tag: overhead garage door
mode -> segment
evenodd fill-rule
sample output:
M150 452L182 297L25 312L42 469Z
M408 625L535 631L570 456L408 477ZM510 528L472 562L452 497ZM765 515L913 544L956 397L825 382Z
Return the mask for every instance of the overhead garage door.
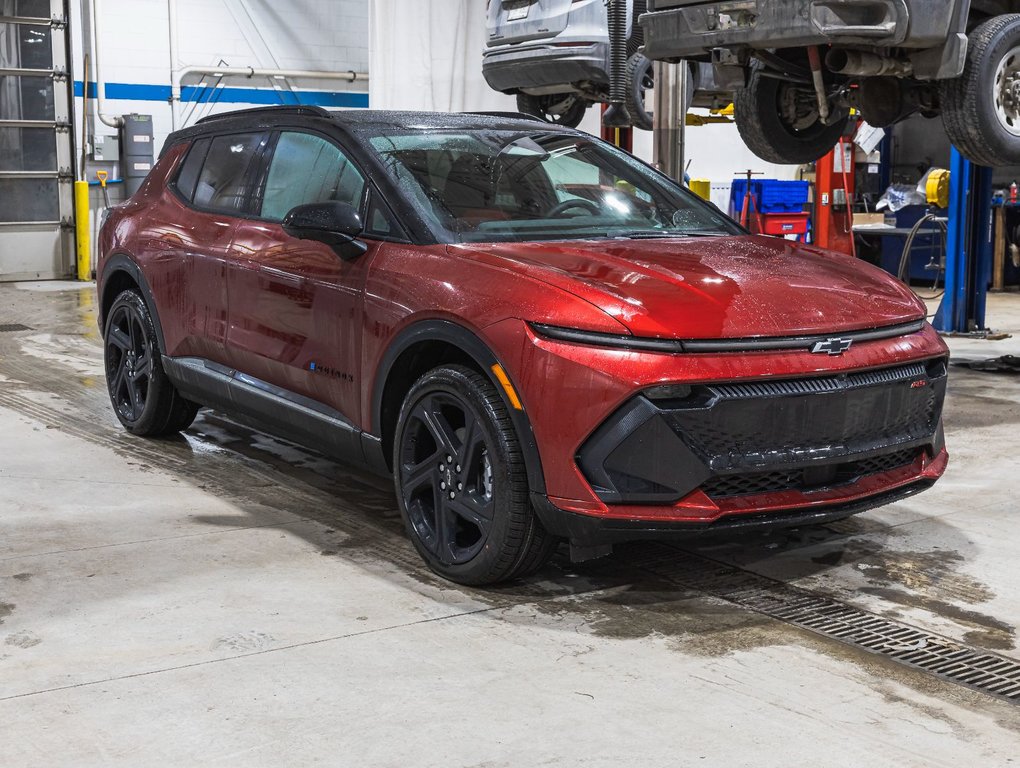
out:
M0 0L0 281L67 276L70 272L73 240L67 226L72 219L72 156L69 114L70 108L66 54L66 28L61 0Z

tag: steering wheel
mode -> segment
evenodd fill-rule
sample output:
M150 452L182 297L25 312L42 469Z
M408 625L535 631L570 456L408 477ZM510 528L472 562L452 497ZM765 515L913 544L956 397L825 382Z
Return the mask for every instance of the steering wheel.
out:
M546 218L557 218L567 211L574 208L583 208L592 214L597 214L601 211L601 207L597 202L582 198L574 198L563 201L551 208L546 214Z

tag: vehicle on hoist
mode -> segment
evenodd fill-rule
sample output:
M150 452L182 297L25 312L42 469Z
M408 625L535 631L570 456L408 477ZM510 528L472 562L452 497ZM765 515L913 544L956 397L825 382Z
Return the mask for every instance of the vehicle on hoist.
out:
M930 118L941 116L949 138L966 158L985 166L1020 164L1020 12L1020 0L819 0L799 1L731 0L723 2L700 0L648 0L647 12L641 18L647 56L652 60L713 62L717 83L735 88L735 119L744 141L760 158L777 163L812 162L831 150L846 129L853 109L872 125L886 127L917 113Z
M492 89L516 96L519 111L571 128L579 125L590 105L610 101L610 86L613 75L612 46L606 0L490 0L488 7L486 48L483 54L483 75ZM649 131L652 127L652 112L647 100L654 85L652 63L639 50L643 42L638 18L645 10L647 0L618 0L626 9L626 27L622 48L626 51L619 67L626 83L626 108L634 126ZM692 64L687 107L723 108L731 103L733 93L716 88L711 66Z

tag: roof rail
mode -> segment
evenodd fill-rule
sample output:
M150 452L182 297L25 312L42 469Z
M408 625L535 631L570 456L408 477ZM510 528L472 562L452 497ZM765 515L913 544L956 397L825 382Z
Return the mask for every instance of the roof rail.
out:
M230 118L242 117L255 117L262 115L286 114L325 117L331 117L331 113L319 106L305 105L278 105L274 106L260 107L248 109L219 113L205 117L197 121L196 125L208 123Z
M544 123L548 122L539 117L526 113L515 111L469 111L461 114L480 116L501 117L515 119L520 119Z

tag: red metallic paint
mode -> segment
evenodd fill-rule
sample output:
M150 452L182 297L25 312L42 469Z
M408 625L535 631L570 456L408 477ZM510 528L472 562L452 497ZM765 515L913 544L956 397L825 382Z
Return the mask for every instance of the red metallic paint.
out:
M911 336L856 344L843 356L814 355L805 351L671 355L576 345L536 337L527 321L619 334L680 338L775 336L837 332L896 324L924 317L924 307L907 288L878 270L844 256L765 237L420 246L375 241L360 259L343 262L325 245L289 237L278 224L199 212L186 207L166 185L187 147L169 150L131 201L113 210L100 236L99 293L104 295L104 264L111 254L125 254L140 267L150 286L170 356L202 356L320 401L344 413L354 424L373 434L372 395L381 360L398 333L424 319L446 319L474 332L503 364L523 403L539 449L548 494L556 507L596 517L707 522L722 516L850 501L943 474L945 451L929 463L865 478L852 486L809 494L794 492L743 497L717 505L698 491L672 506L609 507L597 498L573 460L580 445L614 410L640 390L659 384L785 378L882 367L944 356L948 349L930 326ZM330 370L327 374L310 374L311 362Z
M532 424L541 456L549 495L558 499L556 506L598 516L613 516L613 510L598 499L573 460L584 441L608 416L638 392L660 384L747 380L769 377L792 378L880 368L947 355L945 343L929 325L919 333L888 340L858 343L842 356L815 355L805 351L765 352L738 354L664 354L608 349L543 339L520 320L509 320L484 328L484 337L491 348L502 351L504 366L514 382ZM643 506L623 514L629 517L637 509L649 520L672 514L672 507L652 508Z
M881 326L924 317L925 307L908 288L877 268L851 258L776 238L744 236L633 241L473 244L450 249L469 259L501 262L592 303L622 323L636 336L675 338L732 338L830 333ZM559 324L575 327L567 320Z

